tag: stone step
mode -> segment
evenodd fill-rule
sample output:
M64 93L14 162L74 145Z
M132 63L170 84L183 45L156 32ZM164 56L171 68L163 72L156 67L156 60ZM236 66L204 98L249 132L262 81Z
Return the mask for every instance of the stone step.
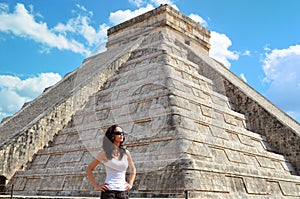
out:
M82 196L78 197L74 196L50 196L52 195L45 196L29 195L13 195L13 198L16 199L99 199L99 197L86 197ZM11 196L9 195L0 195L0 198L7 199L11 199Z
M300 176L294 175L289 175L291 174L283 171L278 171L274 169L266 168L262 168L258 169L254 167L250 166L242 165L229 165L220 163L218 164L211 162L205 161L195 160L195 164L196 164L195 170L226 174L234 176L242 176L255 177L260 178L277 180L294 182L296 183L300 181Z
M262 139L260 142L256 140L252 140L248 138L245 142L247 141L247 145L243 143L240 139L241 135L237 135L239 139L225 139L211 135L207 129L206 132L202 131L202 133L192 132L189 133L189 137L184 138L186 143L185 146L191 146L196 144L200 147L192 147L196 150L195 152L191 151L189 153L197 155L197 151L203 153L203 150L208 150L212 147L223 151L230 160L244 163L246 159L242 156L255 157L260 164L261 165L267 165L267 162L286 162L285 158L281 155L269 152L263 147ZM83 142L76 142L78 139L78 135L74 134L74 138L72 138L68 143L70 144L64 145L62 144L56 145L54 141L54 146L48 148L37 154L45 156L46 155L52 155L69 157L73 157L76 159L81 156L83 152L87 152L89 151L94 153L101 150L101 142L95 142L94 137L87 139ZM158 143L160 138L165 138L165 136L173 136L172 140L179 139L174 136L174 132L167 133L162 133L161 137L160 134L155 134L152 136L148 136L149 141L154 142L153 137L157 138ZM149 142L144 139L144 141L139 140L139 145L144 145L143 143L147 144L149 148ZM135 143L130 143L130 138L127 142L128 147L129 146ZM158 147L153 147L156 149ZM59 139L60 142L62 139ZM98 136L102 139L102 137ZM270 163L270 167L272 166Z

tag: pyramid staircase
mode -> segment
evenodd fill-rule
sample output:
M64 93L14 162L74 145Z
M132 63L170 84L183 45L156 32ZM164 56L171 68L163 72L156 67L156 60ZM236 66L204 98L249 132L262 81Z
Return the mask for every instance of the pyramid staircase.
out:
M101 150L102 138L107 127L118 122L128 134L125 143L132 156L137 169L137 177L130 196L137 197L180 197L187 190L190 197L201 198L300 198L299 153L300 142L299 138L300 126L223 66L208 56L209 44L209 31L169 6L163 5L156 9L109 29L108 36L107 51L87 59L77 70L70 74L10 119L0 125L2 147L2 172L9 180L7 187L8 194L13 184L15 194L22 195L66 196L98 196L99 192L94 191L85 174L86 167ZM94 171L97 181L103 182L105 175L103 166L99 165ZM33 110L30 120L24 117ZM9 129L14 121L17 125Z

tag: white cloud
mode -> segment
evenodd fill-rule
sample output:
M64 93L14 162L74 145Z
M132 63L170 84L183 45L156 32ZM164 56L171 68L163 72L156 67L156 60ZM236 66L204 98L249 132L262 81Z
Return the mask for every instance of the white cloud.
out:
M296 45L294 46L290 46L289 48L285 49L275 49L270 52L271 53L266 53L266 56L263 62L264 62L263 69L266 75L266 81L275 80L284 73L286 75L288 72L289 76L300 70L300 65L296 64L299 63L300 57L300 45Z
M129 0L129 4L130 3L138 7L140 7L145 4L145 1L143 0Z
M0 3L0 14L5 13L9 11L9 6L8 5L4 3Z
M106 32L109 27L105 24L103 24L98 27L98 31L92 26L90 24L90 18L91 17L78 15L76 18L73 18L69 20L66 24L59 23L58 25L54 27L54 30L61 34L66 35L68 35L68 33L78 34L85 38L85 40L87 40L89 46L93 46L103 42L105 41L107 32Z
M206 21L200 16L196 14L190 14L189 17L195 21L201 24L202 26L207 27L208 25Z
M292 116L300 118L300 105L299 101L300 97L300 45L291 46L286 49L278 49L268 50L268 51L263 62L264 63L263 68L265 75L264 81L270 83L269 88L265 94L272 102Z
M156 6L158 6L162 4L168 4L177 10L179 10L177 6L175 5L173 0L150 0L150 2L154 4Z
M84 15L78 14L76 18L70 18L66 24L60 22L52 29L49 28L45 22L37 22L35 19L36 16L28 11L23 4L18 3L15 8L14 12L10 13L7 4L0 4L0 32L12 33L17 36L33 40L38 43L41 43L45 49L56 48L60 50L68 50L85 55L90 55L94 47L106 41L106 33L108 26L104 24L98 26L97 31L91 24L90 17L94 14L86 10L86 8L77 4L76 7L82 11ZM32 5L29 9L33 11ZM49 52L47 51L41 50L40 52Z
M77 16L77 17L69 19L67 23L66 24L60 23L57 24L54 28L54 30L60 34L66 35L73 34L82 36L87 42L88 47L94 47L100 44L101 43L105 43L107 39L106 37L107 35L107 30L109 27L105 24L99 25L97 30L91 24L91 17L93 16L93 12L89 11L83 6L76 4L76 7L80 9L83 13L82 14L74 10L73 13L78 15Z
M247 50L241 55L246 56L250 56L251 54L252 53L248 50Z
M29 13L26 9L23 4L18 3L15 8L14 13L1 12L0 17L0 31L14 34L18 36L27 38L35 40L37 42L53 47L55 47L61 50L71 50L77 53L86 54L90 53L84 48L84 45L78 42L73 39L68 39L62 35L57 35L49 30L46 23L39 22L35 21L34 16Z
M79 4L76 4L76 7L85 12L89 12L90 13L88 14L93 15L93 12L90 12L83 6Z
M247 80L244 74L242 73L241 72L240 77L244 82L247 82Z
M229 69L231 64L230 64L229 60L236 60L239 58L239 54L236 52L230 51L228 48L232 45L231 41L225 34L221 34L213 31L211 31L211 37L210 41L211 47L209 54L211 57L217 60L222 63Z
M22 97L18 95L15 91L11 90L2 90L1 88L0 93L1 98L0 103L0 111L1 115L5 115L6 116L11 114L17 111L24 103L25 102L29 100L25 97Z
M154 9L153 5L149 4L146 7L140 8L136 10L133 11L129 10L119 10L115 12L110 13L109 19L111 23L116 24L118 24L142 14L151 10Z
M66 35L67 35L67 32L75 32L75 29L70 22L66 24L60 23L59 23L52 29L55 31L61 34Z
M32 100L42 93L44 89L48 87L53 85L63 78L60 75L55 73L42 73L37 76L25 79L25 80L20 79L19 77L6 75L0 75L0 121L4 117L14 114L17 111L22 107L24 103Z
M135 17L151 10L161 5L162 4L168 4L174 8L178 10L179 10L177 6L174 4L173 0L147 0L130 0L128 1L139 8L133 11L128 9L126 10L119 10L115 12L111 12L109 18L110 22L114 24L115 25L123 22L127 20L131 19ZM145 7L140 7L143 6Z

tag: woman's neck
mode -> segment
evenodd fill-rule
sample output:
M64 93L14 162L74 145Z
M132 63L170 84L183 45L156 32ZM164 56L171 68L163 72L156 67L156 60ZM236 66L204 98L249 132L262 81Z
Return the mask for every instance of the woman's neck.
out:
M114 148L116 149L120 147L120 143L114 143Z

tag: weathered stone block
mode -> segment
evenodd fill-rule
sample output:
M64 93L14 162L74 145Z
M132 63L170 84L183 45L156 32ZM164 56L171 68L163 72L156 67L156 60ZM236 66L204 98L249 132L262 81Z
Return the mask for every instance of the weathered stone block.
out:
M265 179L254 178L248 177L244 177L243 179L246 189L247 193L252 194L265 195L269 193L268 191L269 189L268 185Z
M290 196L300 196L300 186L293 182L288 182L280 181L279 184L281 189L283 193L283 195Z
M63 189L64 179L65 181L65 176L45 176L47 177L43 177L39 186L38 190L44 191L42 190L53 191L61 191Z
M237 151L229 150L226 149L225 152L229 160L229 161L233 162L242 163L246 163L246 161L244 157L244 153L243 155L242 153Z

